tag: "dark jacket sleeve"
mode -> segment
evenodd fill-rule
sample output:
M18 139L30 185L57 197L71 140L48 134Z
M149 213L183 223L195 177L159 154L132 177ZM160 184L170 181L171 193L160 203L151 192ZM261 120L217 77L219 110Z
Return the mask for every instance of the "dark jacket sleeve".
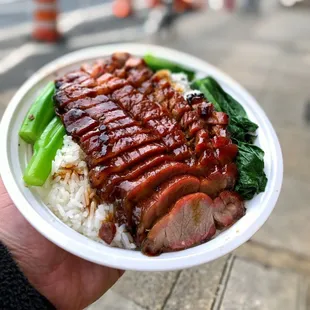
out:
M11 310L29 310L37 310L55 309L55 307L30 284L13 259L8 250L0 241L0 309Z

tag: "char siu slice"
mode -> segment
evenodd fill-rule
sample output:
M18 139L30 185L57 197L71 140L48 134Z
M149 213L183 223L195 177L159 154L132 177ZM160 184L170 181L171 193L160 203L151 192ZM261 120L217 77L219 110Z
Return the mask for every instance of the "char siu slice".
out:
M108 159L113 158L124 153L125 152L140 146L149 144L153 142L157 142L159 138L149 133L140 133L129 137L120 138L117 142L111 145L107 145L103 143L101 150L93 152L87 159L87 162L91 168L101 164Z
M225 135L226 137L226 129L220 130L216 126L226 127L229 120L227 114L215 111L213 105L205 100L204 96L200 95L196 95L190 96L186 101L171 85L169 72L164 71L160 71L153 76L152 79L153 92L151 94L153 99L155 95L155 100L166 109L169 110L171 114L175 119L180 121L180 125L186 132L189 137L195 137L195 151L199 153L203 152L203 147L208 148L208 140L209 133L205 129L211 129L211 134L216 134L215 137ZM235 157L238 150L236 145L232 144L229 138L229 145L216 148L217 159L222 166L232 161ZM206 135L205 134L202 140L202 131L205 131ZM140 70L144 70L142 65L140 63ZM129 79L133 73L129 73ZM212 127L214 127L215 132L213 133ZM169 126L165 126L165 128L169 128ZM209 160L208 165L211 164ZM143 89L141 90L143 94Z
M129 113L136 119L140 121L148 128L152 129L157 135L161 136L164 142L170 149L170 150L185 143L185 136L178 124L173 118L170 118L168 112L164 110L161 106L156 103L149 100L145 100L143 94L140 93L130 85L126 85L122 88L112 93L112 98L118 102L121 107Z
M166 215L155 224L148 234L142 245L142 252L147 255L152 256L158 255L164 252L176 251L188 248L192 246L206 241L212 238L216 232L211 206L213 202L211 198L205 194L201 193L197 193L185 196L179 200L167 215Z
M59 90L63 90L73 85L73 84L86 86L89 87L93 87L97 85L96 81L92 78L88 77L90 76L86 74L81 74L80 76L75 79L71 82L57 82L56 85L56 89Z
M243 200L237 193L228 191L222 191L219 195L214 201L213 205L213 209L214 218L216 225L217 229L222 229L230 226L240 219L240 218L244 216L246 211Z
M136 121L129 117L124 118L120 119L110 122L105 126L110 130L115 130L120 128L124 128L135 125L139 124L140 123Z
M226 190L232 190L235 185L238 175L237 167L234 163L230 163L220 170L218 170L212 173L207 177L202 179L201 182L200 191L207 194L211 197L213 198L218 196L221 191Z
M208 195L201 193L197 193L186 196L177 201L172 210L155 224L148 234L142 245L142 252L151 256L158 255L163 252L167 252L181 250L204 242L212 238L216 232L216 228L221 229L229 227L245 215L245 208L244 203L239 195L233 192L228 191L224 191L213 201Z
M147 172L135 180L122 182L119 186L121 197L125 197L127 202L128 201L136 202L144 198L153 192L160 185L165 181L175 176L187 174L192 175L198 175L201 173L194 167L189 167L186 163L172 162L168 162Z
M80 144L82 148L87 155L91 155L95 151L99 151L103 143L108 141L109 145L116 144L120 139L137 134L150 134L150 131L137 126L132 126L134 127L129 127L124 129L120 129L113 132L109 132L103 131L98 130L89 132L80 139Z
M109 89L105 86L102 85L91 88L84 87L80 85L73 85L63 90L57 91L55 97L54 97L56 102L58 106L63 107L64 107L69 103L73 101L87 97L95 97L99 95L105 95L110 93Z
M106 101L108 102L101 102L85 110L86 113L91 117L98 120L104 115L109 112L110 113L119 109L118 105L111 101Z
M230 144L216 149L216 155L218 159L222 166L223 166L233 161L236 157L238 153L238 148L236 144Z
M115 236L117 230L114 222L110 221L103 221L101 227L99 231L99 237L108 244L111 244Z
M72 109L63 115L62 119L66 129L67 133L73 136L74 137L79 137L98 126L99 122L95 120L88 116L84 111L76 109Z
M133 213L134 222L138 227L136 240L138 245L142 242L146 236L146 230L149 230L158 219L165 215L176 202L178 200L182 197L189 194L195 193L199 191L200 183L199 179L191 176L178 176L162 184L157 192L156 192L149 198L145 200L138 204Z
M110 194L113 193L114 188L124 181L132 180L137 178L141 175L165 162L172 161L174 160L170 155L156 155L147 159L141 165L140 161L141 157L137 162L137 164L130 169L126 169L128 167L124 165L125 170L121 165L119 169L112 168L109 166L103 167L99 173L99 177L101 181L100 186L102 187L102 191L103 197L108 197L104 199L109 199ZM102 177L105 176L105 178Z
M104 182L108 182L108 177L112 174L121 172L136 164L140 164L137 169L140 171L144 171L144 164L141 165L140 162L145 160L149 157L157 154L161 154L166 148L162 144L156 143L146 145L142 146L124 153L117 157L106 163L101 166L98 166L90 170L89 177L93 187L97 187L100 185L104 186ZM140 174L135 175L135 169L125 173L125 175L130 174L136 177ZM159 158L164 157L164 155L158 155ZM121 178L123 176L118 176Z
M60 108L64 108L67 110L74 109L79 109L83 110L91 108L99 104L106 103L104 106L108 109L108 107L111 111L113 109L115 104L111 103L111 100L108 104L109 99L107 96L103 95L99 95L99 96L93 98L91 97L87 97L76 100L71 102L66 105L60 105ZM112 104L112 108L111 106Z
M190 153L186 147L176 148L172 154L162 154L166 149L164 145L158 144L150 144L142 147L136 151L129 152L116 158L104 165L93 169L90 172L90 178L93 185L98 188L99 184L102 188L101 193L102 193L101 198L109 200L111 194L118 185L122 182L135 179L148 171L154 169L164 163L178 161L182 161L189 157Z

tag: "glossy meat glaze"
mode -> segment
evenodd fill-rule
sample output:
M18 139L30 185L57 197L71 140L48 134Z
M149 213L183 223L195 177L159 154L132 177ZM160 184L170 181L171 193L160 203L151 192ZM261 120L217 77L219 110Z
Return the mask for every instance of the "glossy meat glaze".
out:
M227 128L229 120L225 113L215 111L213 105L200 94L189 96L186 100L174 87L166 74L159 72L155 74L149 69L141 58L137 58L126 53L117 53L106 59L98 61L91 65L84 65L78 70L69 73L56 81L55 101L57 114L61 117L67 132L80 146L85 153L92 187L96 189L99 199L108 203L113 203L116 209L114 218L104 222L100 232L100 237L107 242L111 242L116 231L113 222L125 224L134 237L137 245L148 255L156 255L167 251L180 250L208 240L215 234L216 230L230 226L246 213L243 201L233 190L238 174L237 168L234 162L238 151L237 146L231 142Z

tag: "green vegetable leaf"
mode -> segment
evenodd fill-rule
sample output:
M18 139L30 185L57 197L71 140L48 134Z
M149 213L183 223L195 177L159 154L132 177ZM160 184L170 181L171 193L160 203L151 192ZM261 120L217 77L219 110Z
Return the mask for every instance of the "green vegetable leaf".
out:
M39 138L34 145L34 153L26 168L24 172L23 179L26 184L30 186L42 186L46 181L51 171L52 167L52 161L54 160L57 150L61 148L63 144L63 138L65 134L65 129L59 117L55 116L52 120L47 126Z
M19 136L26 142L30 144L34 144L38 139L46 127L55 115L53 97L55 89L55 85L54 82L49 82L37 98L30 108L24 120L19 132Z
M239 193L245 200L249 200L253 198L254 195L264 191L267 183L267 178L264 172L264 151L258 147L252 144L244 143L239 141L238 146L239 152L236 161L239 173L239 177L237 183L235 187L235 191Z
M264 172L264 152L258 147L252 144L256 137L255 133L258 127L257 125L249 120L245 111L241 104L223 90L219 84L211 77L208 77L203 79L197 80L192 83L192 88L200 90L204 95L214 106L216 111L222 111L228 114L229 120L228 130L231 134L232 139L238 146L239 151L236 161L239 173L239 177L235 189L244 199L248 200L252 199L254 195L264 191L267 183L267 178Z
M191 88L195 89L200 90L209 101L212 102L216 111L223 111L220 104L218 103L222 101L217 95L221 95L216 92L215 92L210 84L210 80L209 78L205 78L205 79L196 80L191 84Z
M231 134L233 139L246 142L253 143L256 137L255 132L257 130L258 126L252 122L246 117L241 117L237 118L233 116L231 117L230 118L230 122L228 128L228 129Z
M190 80L191 81L194 77L195 76L195 72L188 68L186 68L168 60L161 58L156 57L150 54L146 54L144 57L144 60L148 66L150 68L154 71L164 70L169 70L173 73L181 73L181 72L187 75L189 81Z

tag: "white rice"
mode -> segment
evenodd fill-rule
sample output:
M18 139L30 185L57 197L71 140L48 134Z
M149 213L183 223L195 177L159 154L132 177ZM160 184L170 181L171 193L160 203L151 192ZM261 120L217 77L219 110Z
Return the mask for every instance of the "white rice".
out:
M184 98L186 99L188 95L197 95L202 93L198 90L193 90L190 88L190 84L188 80L187 75L183 73L171 73L170 76L172 82L177 90L182 93Z
M80 233L94 240L104 243L102 239L99 238L98 234L103 220L107 218L114 210L113 205L103 203L98 205L94 191L90 186L88 176L88 170L85 160L85 156L78 144L75 143L70 136L65 136L63 148L58 150L55 158L52 164L52 170L51 175L45 184L41 192L42 198L51 211L62 221L70 227ZM124 225L120 226L116 225L117 229L115 237L110 246L119 247L129 249L134 249L136 247L131 236L126 230Z
M183 93L185 93L189 91L191 91L190 84L188 80L187 75L183 73L171 73L170 75L172 83L173 83L175 88L179 91Z

